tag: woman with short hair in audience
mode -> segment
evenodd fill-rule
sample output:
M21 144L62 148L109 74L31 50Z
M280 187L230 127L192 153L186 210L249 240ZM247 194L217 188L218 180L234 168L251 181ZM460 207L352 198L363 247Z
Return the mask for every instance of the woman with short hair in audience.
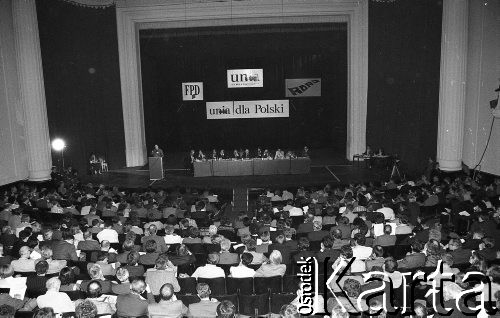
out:
M262 264L260 268L256 271L255 276L258 277L284 276L286 269L286 265L282 264L282 256L281 252L277 250L273 250L270 255L267 263Z
M75 275L73 271L70 267L65 267L60 271L59 276L59 278L61 282L61 284L60 291L64 292L77 290L77 287Z
M143 266L139 264L140 255L137 251L133 251L128 254L127 259L127 265L124 267L128 270L130 277L138 277L143 276L145 271L144 266Z
M97 282L98 280L101 285L103 294L108 294L112 292L111 287L111 281L105 279L100 266L97 264L92 264L94 265L90 266L89 271L90 280L86 280L81 282L80 286L80 290L84 292L88 291L87 290L87 287L91 281L96 280Z
M125 267L120 267L119 269L118 267L116 274L117 282L113 280L111 288L113 293L118 295L127 294L130 292L129 272L128 271Z

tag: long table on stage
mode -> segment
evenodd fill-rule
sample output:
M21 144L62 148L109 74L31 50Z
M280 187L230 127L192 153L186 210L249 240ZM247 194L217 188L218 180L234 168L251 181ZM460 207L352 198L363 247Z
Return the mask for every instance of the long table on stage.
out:
M268 160L260 159L238 160L216 160L198 161L194 162L194 177L220 176L237 176L260 175L289 174L306 174L310 172L310 158L297 158L295 159L288 159Z

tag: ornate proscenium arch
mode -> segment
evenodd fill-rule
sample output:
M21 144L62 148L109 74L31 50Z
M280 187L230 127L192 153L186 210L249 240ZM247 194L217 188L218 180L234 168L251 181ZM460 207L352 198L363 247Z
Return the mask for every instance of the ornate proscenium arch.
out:
M339 22L348 22L348 91L347 146L346 152L348 160L355 154L365 152L366 140L367 94L368 78L368 0L224 0L116 0L116 6L121 85L126 151L126 163L128 167L144 165L147 158L142 95L139 42L139 30L157 28L180 28L241 25L293 23L297 24Z

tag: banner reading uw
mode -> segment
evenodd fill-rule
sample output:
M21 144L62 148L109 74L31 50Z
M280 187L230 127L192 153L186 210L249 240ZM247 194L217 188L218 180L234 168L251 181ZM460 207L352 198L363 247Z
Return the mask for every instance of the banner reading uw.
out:
M285 117L289 117L289 100L261 100L259 101L232 101L210 102L206 102L207 115L207 119L227 119L250 118L266 118Z

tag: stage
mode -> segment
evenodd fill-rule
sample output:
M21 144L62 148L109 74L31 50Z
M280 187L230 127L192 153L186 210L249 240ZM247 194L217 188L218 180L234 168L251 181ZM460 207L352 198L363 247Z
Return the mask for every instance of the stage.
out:
M165 174L164 179L153 182L149 180L149 171L147 166L141 167L132 167L108 171L101 174L83 177L83 181L130 189L139 189L148 187L169 189L175 187L208 188L226 190L237 188L276 188L306 186L323 186L328 183L332 185L343 185L353 183L375 181L388 181L391 171L385 168L369 168L362 162L354 164L332 150L324 149L314 151L311 157L311 169L309 174L291 175L279 175L223 177L193 177L192 173L183 168L183 161L185 154L177 153L166 154L164 162Z

